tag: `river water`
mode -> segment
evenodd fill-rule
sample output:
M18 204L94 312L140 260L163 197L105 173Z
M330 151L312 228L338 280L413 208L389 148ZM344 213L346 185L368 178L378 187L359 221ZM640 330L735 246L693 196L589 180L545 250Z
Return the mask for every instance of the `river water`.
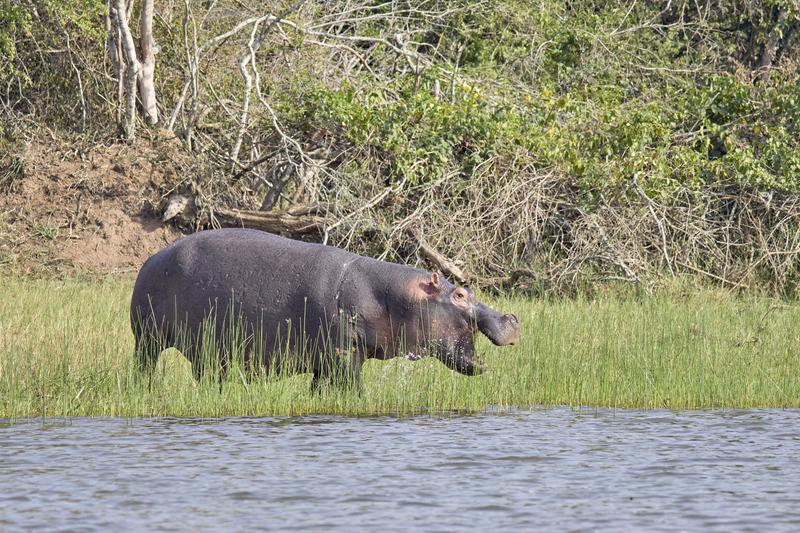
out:
M800 531L800 411L769 410L672 412L552 408L451 416L352 418L317 416L291 418L163 419L52 419L0 424L0 530L97 531L120 530L312 530L369 531L536 530Z

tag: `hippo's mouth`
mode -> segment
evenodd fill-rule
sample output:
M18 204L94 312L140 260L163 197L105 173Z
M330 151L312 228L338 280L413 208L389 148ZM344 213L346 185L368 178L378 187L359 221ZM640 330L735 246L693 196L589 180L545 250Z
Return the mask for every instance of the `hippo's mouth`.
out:
M482 374L487 368L485 363L475 356L469 357L462 357L460 363L457 363L455 370L463 374L472 376Z

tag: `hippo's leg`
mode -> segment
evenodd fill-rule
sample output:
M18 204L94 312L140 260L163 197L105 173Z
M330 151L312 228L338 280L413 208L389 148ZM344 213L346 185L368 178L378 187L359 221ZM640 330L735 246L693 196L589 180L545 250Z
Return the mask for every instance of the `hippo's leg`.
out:
M220 338L197 336L181 350L184 355L191 363L193 377L199 383L205 378L212 380L216 380L221 392L232 368L239 369L235 376L241 376L249 382L253 375L264 375L260 368L251 364L254 356L254 346L251 339L247 339L235 345L231 345L231 340L227 337L227 333L224 329Z
M363 394L363 389L361 377L361 370L362 362L358 360L355 356L351 361L348 362L337 384L339 386L347 389L351 389L359 395Z
M363 358L358 350L351 350L346 354L338 353L321 355L318 364L314 366L311 387L313 393L319 393L323 387L331 387L355 390L359 395L362 391L361 370Z
M223 320L218 320L214 317L207 316L200 320L191 322L191 326L181 328L177 347L190 363L194 379L199 382L206 378L218 381L221 389L223 381L227 375L230 366L231 354L231 342L229 329Z
M184 356L188 359L191 365L192 373L194 378L197 382L201 381L203 376L205 367L207 366L203 358L203 350L202 343L198 341L199 342L186 347L182 352Z
M312 376L311 384L311 388L312 394L319 394L329 381L328 376L323 374L320 370L315 369Z
M133 328L135 340L135 359L138 370L145 374L151 374L155 368L160 353L167 348L174 345L174 340L172 337L169 326L163 321L157 325L151 320L145 320L145 321L134 324Z
M190 361L192 370L193 378L200 383L207 374L216 377L219 382L220 388L222 388L222 382L227 375L228 367L228 359L224 350L221 342L217 342L200 338L186 346L182 352L186 358Z

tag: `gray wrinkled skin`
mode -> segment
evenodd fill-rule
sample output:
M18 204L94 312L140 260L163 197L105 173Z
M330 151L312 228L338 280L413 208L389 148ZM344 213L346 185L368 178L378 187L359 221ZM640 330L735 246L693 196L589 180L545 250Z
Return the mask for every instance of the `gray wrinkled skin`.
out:
M436 274L419 269L363 257L332 247L296 241L254 230L226 229L205 231L188 236L150 257L139 272L132 295L131 316L140 367L151 370L161 349L176 345L192 363L197 378L202 370L200 358L205 343L213 342L202 327L205 319L215 326L215 341L224 371L227 355L226 339L231 337L232 325L236 323L245 362L274 369L287 368L289 354L294 354L294 371L314 372L314 385L331 376L332 360L345 356L357 379L358 370L366 358L435 356L449 367L467 375L479 374L483 368L475 359L474 336L479 330L497 345L513 344L519 339L519 323L513 315L499 313L477 301L471 290L455 287Z

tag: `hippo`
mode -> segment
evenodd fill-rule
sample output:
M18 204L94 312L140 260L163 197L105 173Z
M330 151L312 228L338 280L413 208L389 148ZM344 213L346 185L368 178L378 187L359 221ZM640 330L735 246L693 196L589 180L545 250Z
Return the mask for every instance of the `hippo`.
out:
M131 321L136 343L136 357L139 368L152 371L161 349L174 346L191 362L195 378L200 379L203 372L202 356L209 346L224 372L231 358L230 333L234 328L238 333L237 345L247 368L283 369L292 367L291 372L313 373L312 387L316 389L323 383L338 384L345 378L334 376L335 361L346 361L347 377L359 384L359 368L367 358L387 359L402 356L412 359L433 356L452 369L468 376L482 373L485 366L476 359L474 339L479 330L496 345L516 344L520 335L520 323L514 314L503 314L478 301L471 289L454 286L438 273L361 256L331 246L294 240L256 230L231 228L202 231L182 238L150 257L140 269L132 292Z

